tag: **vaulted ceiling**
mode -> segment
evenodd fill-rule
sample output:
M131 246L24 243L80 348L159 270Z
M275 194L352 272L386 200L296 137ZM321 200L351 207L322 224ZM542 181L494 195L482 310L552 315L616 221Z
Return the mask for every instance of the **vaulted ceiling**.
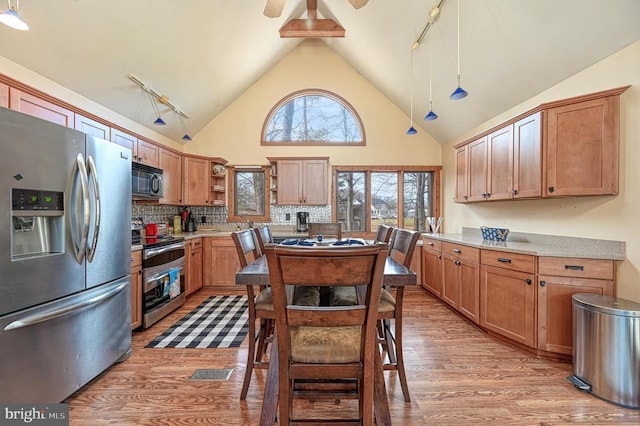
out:
M357 11L345 0L318 0L318 17L330 18L346 29L346 37L322 39L409 117L411 113L411 77L413 73L413 114L416 127L443 143L533 96L628 45L640 39L640 0L460 0L460 55L462 86L471 94L463 100L451 101L448 95L456 88L457 0L448 0L420 46L412 52L411 47L426 25L428 12L440 0L371 0ZM120 114L177 141L184 133L174 114L163 105L159 108L168 125L162 128L150 124L155 118L147 96L126 77L132 73L190 116L185 122L192 137L303 39L280 38L278 30L291 19L306 17L306 0L288 0L280 18L269 18L263 15L265 0L55 0L22 0L19 13L31 28L27 33L0 25L0 55L40 74ZM429 46L431 50L433 108L440 118L429 123L421 120L428 111L429 89Z

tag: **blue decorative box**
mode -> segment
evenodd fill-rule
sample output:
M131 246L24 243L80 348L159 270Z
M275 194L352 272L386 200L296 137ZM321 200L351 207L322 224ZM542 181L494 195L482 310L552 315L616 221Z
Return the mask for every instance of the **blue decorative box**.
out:
M484 240L497 241L506 241L508 233L509 233L509 229L503 228L493 228L482 226L480 229Z

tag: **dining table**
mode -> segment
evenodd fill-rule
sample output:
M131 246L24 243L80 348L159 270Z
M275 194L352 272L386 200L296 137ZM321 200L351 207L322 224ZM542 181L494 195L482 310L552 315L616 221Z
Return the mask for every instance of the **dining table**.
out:
M278 393L278 358L277 340L273 339L270 356L261 414L260 425L273 425L277 419ZM380 425L391 425L391 420L384 377L384 370L380 351L376 351L376 361L374 375L374 404L376 423ZM236 273L236 285L249 286L269 286L269 271L266 256L263 255ZM388 287L408 286L417 285L417 277L415 272L388 256L385 261L383 281L383 286Z

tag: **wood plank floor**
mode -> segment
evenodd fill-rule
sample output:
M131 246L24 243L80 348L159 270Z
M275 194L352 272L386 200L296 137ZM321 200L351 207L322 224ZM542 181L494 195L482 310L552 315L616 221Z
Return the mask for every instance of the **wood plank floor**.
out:
M385 372L393 425L512 425L617 424L640 425L640 411L622 408L576 390L565 378L572 373L569 364L538 359L492 338L451 311L421 288L411 288L405 294L405 358L412 401L405 404L395 372ZM234 289L206 290L192 294L184 306L148 330L134 334L132 355L128 360L113 367L68 399L71 425L258 425L266 370L258 371L252 381L246 401L239 401L247 348L247 338L239 349L146 349L146 344L210 295L242 293ZM340 410L349 411L353 409L353 401L342 401L338 406L333 402L322 401L314 403L302 401L296 408L327 412L333 415ZM194 370L201 369L233 368L233 373L228 381L198 381L189 379Z

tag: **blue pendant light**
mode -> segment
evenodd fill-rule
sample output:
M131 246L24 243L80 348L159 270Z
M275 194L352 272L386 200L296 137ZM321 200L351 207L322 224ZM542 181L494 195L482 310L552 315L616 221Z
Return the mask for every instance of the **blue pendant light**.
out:
M460 81L460 15L460 11L459 0L457 2L457 80L458 84L456 89L452 93L450 96L450 99L457 100L465 98L468 94L468 92L464 90L461 86Z
M414 135L418 133L414 126L413 125L413 48L410 53L410 68L411 66L410 73L410 102L411 116L410 127L405 134L410 135Z
M183 116L178 112L175 113L179 116L178 117L182 127L185 134L184 135L181 139L184 141L191 141L192 139L193 138L189 135L184 122Z
M8 0L8 8L5 12L0 12L0 21L6 25L12 28L23 31L29 30L29 27L26 22L22 19L18 13L19 3L20 2L16 1L16 7L11 7L10 0Z
M429 112L424 118L425 121L432 121L437 119L438 115L433 112L432 101L432 52L431 41L429 38Z
M166 125L166 122L162 119L157 105L149 89L146 89L153 111L157 118L154 120L153 124L158 125L162 125L162 126Z

